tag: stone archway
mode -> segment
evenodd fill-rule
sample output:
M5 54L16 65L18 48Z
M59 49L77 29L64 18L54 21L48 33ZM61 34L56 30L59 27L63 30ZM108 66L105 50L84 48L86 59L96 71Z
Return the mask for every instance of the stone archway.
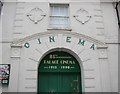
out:
M57 93L61 92L70 93L76 92L78 93L82 92L81 71L81 67L80 69L79 62L81 61L77 61L77 60L74 56L67 52L63 51L54 51L49 53L45 56L44 56L40 62L38 69L38 92L50 93L54 93L58 92Z
M104 66L105 63L98 63L103 61L101 60L107 60L107 45L104 43L100 41L95 39L88 36L73 32L42 32L40 33L34 34L18 40L13 41L11 44L11 62L12 60L11 64L16 64L13 66L16 70L16 79L13 79L11 80L16 82L14 83L18 83L18 79L22 80L24 81L19 83L21 83L20 90L21 91L23 90L33 92L37 92L37 79L38 77L37 72L40 61L39 59L41 58L41 59L48 54L49 54L50 50L55 51L57 51L53 49L66 49L61 51L63 51L67 52L72 55L76 57L77 61L80 61L79 63L81 68L82 79L82 91L84 92L88 90L89 91L92 89L98 88L100 90L99 88L100 86L100 79L95 77L93 77L92 81L98 80L98 87L96 86L94 86L90 83L89 85L85 83L87 82L91 82L91 79L85 78L84 78L87 74L89 71L91 74L91 70L93 72L92 77L95 72L98 76L102 75L104 76L101 71L98 75L99 67L100 66ZM19 70L20 69L22 70L21 74L22 74L21 78L17 73ZM26 79L28 75L27 74L30 73L29 78L33 80L29 80ZM17 85L17 84L14 84L15 87L19 87ZM21 60L24 60L24 63L21 63ZM24 83L27 82L29 81L29 84ZM69 51L65 50L67 49L71 50ZM29 63L29 65L31 66L27 67ZM24 65L24 69L23 71L23 67ZM86 80L88 81L85 82L85 79ZM18 65L20 64L21 66ZM93 67L96 66L98 67ZM33 79L34 76L34 81ZM82 68L81 66L82 64ZM84 66L84 70L83 68ZM25 72L26 74L24 74ZM106 74L108 74L107 72ZM35 82L36 80L36 84ZM17 88L16 89L17 92ZM80 57L80 60L79 59ZM85 63L86 62L88 63ZM26 87L23 87L24 86Z

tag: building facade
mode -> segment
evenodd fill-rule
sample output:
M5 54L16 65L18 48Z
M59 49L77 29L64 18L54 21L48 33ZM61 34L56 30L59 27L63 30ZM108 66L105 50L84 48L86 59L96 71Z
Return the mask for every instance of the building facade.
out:
M8 68L8 80L2 78L1 82L2 84L1 88L3 92L47 92L51 93L58 92L118 92L118 53L119 43L118 39L119 33L119 28L116 10L115 8L116 2L111 1L91 0L83 0L85 1L79 0L42 0L34 2L29 0L17 1L9 2L5 0L2 8L1 25L2 28L0 38L1 36L1 61L2 67Z

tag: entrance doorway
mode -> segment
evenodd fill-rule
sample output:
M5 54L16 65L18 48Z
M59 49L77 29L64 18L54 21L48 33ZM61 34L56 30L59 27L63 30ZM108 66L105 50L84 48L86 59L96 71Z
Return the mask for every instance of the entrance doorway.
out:
M77 94L82 92L82 88L81 75L81 69L79 65L79 63L75 57L67 52L63 51L53 51L55 52L51 52L45 56L43 58L40 62L38 69L38 90L37 90L39 94L44 94L42 93L49 94L57 94L62 93L62 94L66 93L71 94Z

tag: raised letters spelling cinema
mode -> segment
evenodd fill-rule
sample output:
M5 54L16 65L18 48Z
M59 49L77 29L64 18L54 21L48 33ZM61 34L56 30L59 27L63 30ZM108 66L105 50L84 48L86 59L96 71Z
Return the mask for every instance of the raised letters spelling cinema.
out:
M60 94L58 93L65 94L63 93L72 94L82 94L82 92L118 92L118 53L120 45L118 35L120 35L119 28L119 14L120 4L119 0L115 2L108 0L107 2L103 0L85 0L84 1L80 0L32 0L13 0L12 2L5 0L0 2L1 4L1 27L2 27L0 36L1 38L0 42L1 46L0 52L2 52L0 55L1 56L0 73L0 88L2 88L2 92L34 92L40 94Z

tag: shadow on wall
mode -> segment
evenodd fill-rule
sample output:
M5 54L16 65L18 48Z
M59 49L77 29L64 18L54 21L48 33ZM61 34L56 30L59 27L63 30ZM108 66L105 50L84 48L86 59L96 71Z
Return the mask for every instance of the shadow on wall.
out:
M3 7L3 2L1 0L0 3L0 14L1 16L2 5Z
M119 59L120 55L120 28L117 29L119 29L118 32L118 90L119 94L120 94L120 57ZM120 26L119 25L119 27L120 27Z
M118 17L119 15L119 19L118 26L119 24L119 28L118 32L119 30L118 35L118 44L119 42L118 49L118 57L120 57L120 0L118 3L117 9L118 7L118 15L119 13ZM119 94L120 92L120 58L118 58L118 82Z

